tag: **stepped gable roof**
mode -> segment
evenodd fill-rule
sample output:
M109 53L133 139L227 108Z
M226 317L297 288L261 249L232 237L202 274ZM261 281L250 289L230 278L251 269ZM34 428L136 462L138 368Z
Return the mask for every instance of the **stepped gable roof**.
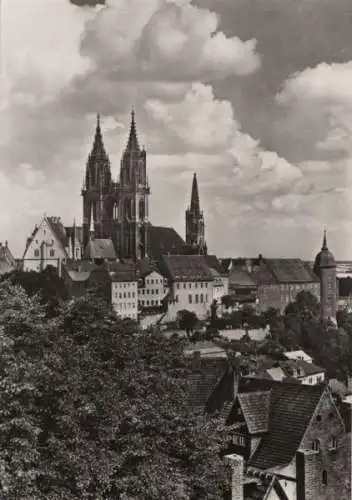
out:
M302 283L319 282L318 278L308 264L300 259L269 259L265 258L256 274L256 279L261 282L268 283L277 283L281 284L290 283Z
M281 382L250 378L240 379L239 393L250 393L270 390L270 403L268 432L263 437L257 449L249 461L249 465L261 469L269 469L276 466L289 464L293 459L312 417L325 389L324 385L305 385L288 382Z
M91 259L101 259L116 260L117 258L116 252L112 240L108 238L102 239L94 239L89 241L87 245L84 253L86 258Z
M205 258L206 262L210 268L215 270L218 274L227 276L227 274L224 270L220 262L216 256L214 255L206 255Z
M167 273L172 280L181 281L213 281L213 277L204 257L201 255L163 255L163 261Z
M158 259L163 255L174 254L182 254L184 249L185 243L179 234L171 227L157 226L150 225L148 229L148 254L150 257Z

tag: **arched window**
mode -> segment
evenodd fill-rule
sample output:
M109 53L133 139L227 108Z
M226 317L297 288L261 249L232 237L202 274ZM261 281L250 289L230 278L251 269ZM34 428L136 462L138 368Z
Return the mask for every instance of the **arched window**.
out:
M124 215L128 217L129 218L131 218L132 214L131 200L128 198L126 198L124 202Z
M143 199L142 198L139 202L139 218L140 220L144 220L145 216L145 203Z
M114 203L113 208L113 219L115 220L119 218L119 208L118 203Z

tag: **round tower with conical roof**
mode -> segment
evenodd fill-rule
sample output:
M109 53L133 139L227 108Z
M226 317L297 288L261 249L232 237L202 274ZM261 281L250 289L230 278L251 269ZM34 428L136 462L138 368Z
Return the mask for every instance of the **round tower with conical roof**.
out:
M320 280L320 293L321 315L322 320L330 320L336 323L337 295L336 264L335 258L328 248L327 241L326 230L324 230L323 244L321 250L316 256L314 266L314 271Z

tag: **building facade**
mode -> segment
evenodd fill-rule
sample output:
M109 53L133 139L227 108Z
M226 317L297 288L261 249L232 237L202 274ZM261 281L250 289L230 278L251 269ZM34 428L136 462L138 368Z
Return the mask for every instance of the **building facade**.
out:
M328 249L327 242L326 231L324 231L323 244L320 252L317 254L314 265L314 271L320 280L320 296L321 316L322 320L328 320L336 322L337 300L337 287L336 266L336 262L333 255Z
M140 309L144 310L163 307L166 298L169 292L168 280L159 272L155 269L150 269L140 275L138 291L138 300Z
M198 183L196 173L194 173L192 183L191 202L185 213L186 233L186 245L189 253L205 255L207 254L207 247L205 239L205 225L203 212L200 208L199 194Z
M113 181L111 172L110 161L105 149L100 124L100 120L98 116L93 146L88 158L82 194L83 202L83 242L85 247L89 241L90 227L94 226L95 237L102 239L112 239L118 255L123 258L140 259L146 257L148 241L149 205L148 200L150 193L146 169L146 151L140 148L137 135L134 112L133 111L128 141L121 160L119 182Z

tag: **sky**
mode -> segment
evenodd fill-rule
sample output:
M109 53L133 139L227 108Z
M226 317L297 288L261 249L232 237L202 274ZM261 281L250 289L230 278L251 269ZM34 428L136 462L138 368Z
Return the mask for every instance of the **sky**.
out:
M151 187L150 218L153 224L172 226L184 237L184 210L189 202L193 172L197 172L209 250L220 256L252 256L313 258L321 246L323 229L327 227L329 247L338 259L352 259L352 174L352 3L348 0L135 0L64 0L2 0L0 106L0 240L7 240L17 258L23 253L26 238L44 214L60 216L66 225L82 219L81 190L86 160L91 147L97 113L102 114L102 127L114 177L118 177L121 153L127 141L131 107L135 108L138 134L147 151L147 167Z

